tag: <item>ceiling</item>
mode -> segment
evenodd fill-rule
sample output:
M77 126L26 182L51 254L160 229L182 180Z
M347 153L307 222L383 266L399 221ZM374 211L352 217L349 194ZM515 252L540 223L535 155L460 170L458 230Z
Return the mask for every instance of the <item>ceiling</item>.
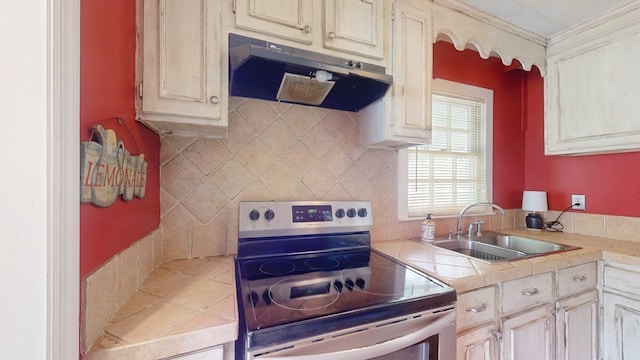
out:
M524 29L542 36L548 38L574 26L592 19L608 11L637 0L458 0L454 2L461 3L490 14L500 19Z

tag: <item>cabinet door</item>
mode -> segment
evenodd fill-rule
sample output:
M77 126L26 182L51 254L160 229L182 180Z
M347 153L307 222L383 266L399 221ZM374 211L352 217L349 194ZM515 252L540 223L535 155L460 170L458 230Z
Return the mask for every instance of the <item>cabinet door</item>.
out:
M324 47L347 52L351 52L379 59L383 58L383 0L362 0L358 1L348 0L325 0L324 38Z
M488 360L497 359L496 353L497 351L495 333L495 325L492 324L461 335L457 336L457 348L456 352L458 360Z
M543 306L502 320L502 360L549 360L553 359L555 354L554 347L554 328L555 324L550 306Z
M594 360L598 359L598 302L596 290L559 300L556 305L556 325L557 333L556 338L557 360L586 360L590 359Z
M308 0L235 0L235 12L236 26L242 28L248 29L262 33L265 33L308 44L312 43L313 2Z
M603 299L604 310L603 327L603 333L604 359L608 360L629 359L637 359L640 353L640 301L615 294L604 292Z
M190 127L194 134L209 132L212 125L226 126L226 102L227 96L222 90L223 78L227 72L222 70L222 55L219 20L220 12L220 3L216 0L144 0L144 11L143 94L141 120L161 132L178 133Z
M640 150L640 124L637 120L640 113L637 106L637 100L640 95L637 84L640 80L640 73L634 70L630 72L628 59L637 59L640 55L640 24L638 20L638 11L626 11L606 21L592 23L570 36L560 36L560 41L551 40L547 55L547 74L544 79L545 85L544 93L545 101L544 121L545 125L545 155L609 153L635 151ZM599 71L593 69L604 69Z
M432 46L432 30L429 12L418 10L398 2L395 8L393 50L394 102L393 129L394 135L398 136L429 139L425 142L430 142L431 112Z

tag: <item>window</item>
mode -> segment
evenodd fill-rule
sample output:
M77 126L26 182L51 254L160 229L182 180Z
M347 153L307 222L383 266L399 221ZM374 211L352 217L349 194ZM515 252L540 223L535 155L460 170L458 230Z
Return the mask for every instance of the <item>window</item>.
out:
M432 110L432 141L430 145L417 146L402 150L399 154L399 193L400 205L399 217L403 219L423 217L428 213L439 215L455 215L464 206L474 202L492 201L492 151L492 119L493 91L482 88L438 79L433 81Z

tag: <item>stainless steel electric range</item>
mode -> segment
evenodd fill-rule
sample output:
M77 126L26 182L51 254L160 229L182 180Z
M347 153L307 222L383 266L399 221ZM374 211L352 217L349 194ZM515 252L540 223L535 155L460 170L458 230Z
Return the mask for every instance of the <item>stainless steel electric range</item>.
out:
M370 233L373 218L370 203L365 201L297 201L293 202L241 202L239 212L239 238L236 273L240 330L236 348L237 359L442 359L455 359L455 291L444 283L423 274L371 248Z

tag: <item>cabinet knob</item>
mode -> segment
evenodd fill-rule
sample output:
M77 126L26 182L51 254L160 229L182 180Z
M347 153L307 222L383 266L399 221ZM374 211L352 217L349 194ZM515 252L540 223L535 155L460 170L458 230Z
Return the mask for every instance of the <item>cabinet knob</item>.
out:
M577 275L573 277L573 281L576 282L583 282L587 280L587 277L583 275Z
M313 28L309 25L305 25L303 29L304 33L311 33L312 29Z
M327 36L328 36L329 39L335 39L336 37L336 33L332 31L330 32L329 32Z
M478 313L483 312L487 310L487 305L488 304L484 303L480 306L472 307L467 307L465 308L465 312Z
M214 104L218 104L220 101L219 97L215 96L211 96L213 97L210 97L209 102L210 100L210 103Z
M539 290L536 288L531 289L523 290L521 293L521 295L526 296L533 296L539 294Z

